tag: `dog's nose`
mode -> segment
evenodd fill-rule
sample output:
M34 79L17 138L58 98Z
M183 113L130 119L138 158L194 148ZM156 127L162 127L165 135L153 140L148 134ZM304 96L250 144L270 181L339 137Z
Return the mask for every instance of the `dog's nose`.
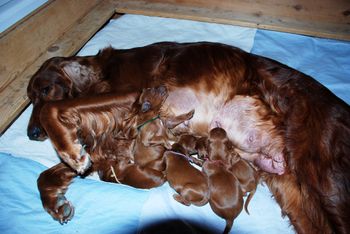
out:
M40 136L41 132L41 129L38 127L34 127L30 129L28 129L28 133L27 134L30 140L38 140Z

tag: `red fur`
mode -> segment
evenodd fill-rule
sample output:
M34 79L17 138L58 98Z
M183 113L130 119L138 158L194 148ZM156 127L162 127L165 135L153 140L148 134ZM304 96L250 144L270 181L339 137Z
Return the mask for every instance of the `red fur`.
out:
M138 48L123 50L117 50L110 48L103 50L96 56L84 57L54 58L47 61L31 79L28 86L28 95L35 106L28 128L29 138L40 140L45 139L46 135L39 118L42 106L49 101L91 96L99 93L110 92L122 94L126 91L139 91L143 88L152 87L162 84L169 88L170 96L179 91L188 91L197 101L191 131L198 133L208 131L209 120L216 111L207 108L215 107L213 103L221 105L233 99L237 94L257 97L267 108L265 115L272 116L274 126L276 131L283 136L284 144L283 152L287 167L284 175L267 174L264 178L284 214L288 216L298 233L350 233L350 227L350 152L350 109L348 105L311 77L270 59L248 53L230 46L213 43L188 43L184 44L165 42ZM171 98L168 106L175 115L189 108L179 95L175 101ZM80 69L69 69L74 65ZM79 70L78 74L71 72Z

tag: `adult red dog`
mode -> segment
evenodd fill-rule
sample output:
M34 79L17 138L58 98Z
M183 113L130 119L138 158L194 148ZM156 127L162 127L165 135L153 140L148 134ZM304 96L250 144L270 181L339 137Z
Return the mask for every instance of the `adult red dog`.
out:
M250 159L266 171L273 172L264 174L264 179L282 209L283 214L287 215L298 233L350 233L350 106L338 98L326 88L312 78L280 63L266 58L247 53L235 47L214 43L187 43L183 44L164 42L138 48L123 50L108 48L103 50L95 56L83 57L53 58L47 61L31 79L28 88L28 95L34 106L28 129L28 135L31 139L42 140L46 138L45 132L42 128L38 117L43 104L49 101L66 99L108 92L139 91L143 88L164 85L169 89L169 106L175 114L180 114L194 108L195 114L191 120L193 132L206 132L215 121L229 125L235 119L230 119L230 111L244 111L244 104L237 110L224 111L218 120L217 114L225 103L232 101L236 95L253 96L261 100L262 105L266 105L268 112L263 115L269 117L275 126L274 130L283 136L284 143L282 152L273 152L264 156L264 152L257 156L252 152ZM236 142L242 150L248 152L258 144L269 143L264 136L255 136L254 131L242 142ZM231 139L236 132L231 132L223 126Z

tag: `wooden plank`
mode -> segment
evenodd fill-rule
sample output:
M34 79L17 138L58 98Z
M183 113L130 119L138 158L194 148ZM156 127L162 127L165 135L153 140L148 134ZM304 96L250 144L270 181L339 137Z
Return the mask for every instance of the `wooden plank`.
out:
M188 0L184 1L178 0L125 0L123 1L117 1L117 13L140 14L154 16L159 16L173 18L178 18L201 21L228 24L287 32L307 35L345 40L350 40L350 0L321 0L317 1L299 0L267 0L263 1L239 0L222 1L216 0Z
M101 0L91 0L87 1L81 0L52 0L33 13L30 17L27 17L22 21L0 35L0 50L3 55L7 56L0 56L0 92L27 67L42 53L46 50L47 46L52 43L77 21L77 20L81 18Z
M26 92L28 81L46 59L55 56L69 56L74 54L98 31L115 12L115 4L110 1L103 0L86 15L80 19L55 42L47 46L46 50L35 60L35 62L28 67L21 73L0 92L0 132L2 133L13 120L20 114L24 107L28 105L29 101ZM20 52L15 54L20 58Z

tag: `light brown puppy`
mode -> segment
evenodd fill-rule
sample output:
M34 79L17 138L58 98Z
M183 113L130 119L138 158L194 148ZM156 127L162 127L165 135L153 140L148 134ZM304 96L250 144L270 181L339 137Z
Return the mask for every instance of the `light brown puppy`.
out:
M201 206L205 205L208 201L209 197L209 190L207 181L203 173L191 165L183 147L177 143L174 143L172 149L164 152L164 158L166 162L166 176L170 186L174 189L177 193L173 195L174 199L179 202L187 206L193 204L197 206Z
M235 218L239 215L242 210L243 206L243 195L238 179L230 172L226 168L223 162L218 160L214 161L210 160L204 161L204 163L202 168L208 179L209 188L210 192L210 197L209 202L212 209L217 215L226 220L226 226L223 233L229 233L232 227Z

